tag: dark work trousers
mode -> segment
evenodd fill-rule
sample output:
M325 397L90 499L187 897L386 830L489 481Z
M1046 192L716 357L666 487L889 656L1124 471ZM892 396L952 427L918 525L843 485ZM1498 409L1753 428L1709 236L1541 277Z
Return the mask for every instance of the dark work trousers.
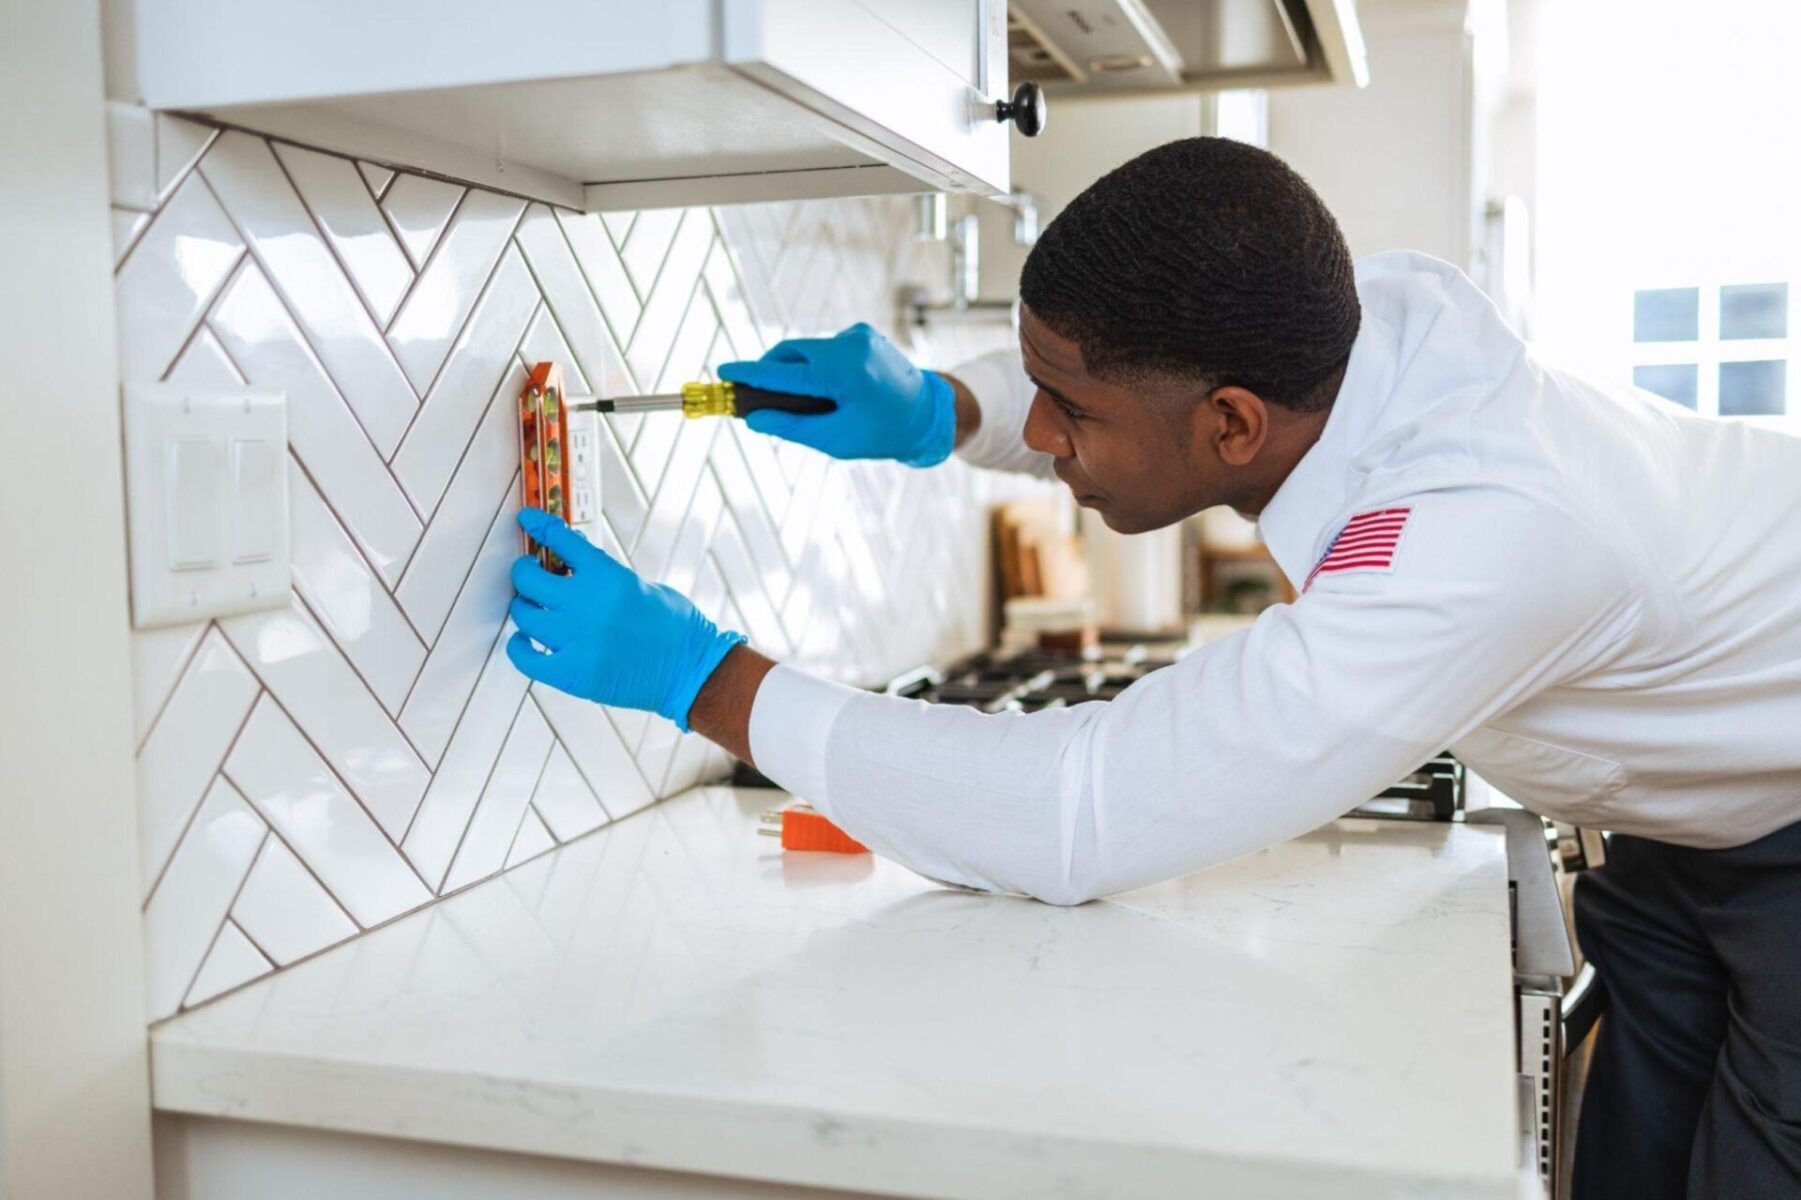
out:
M1611 1004L1598 1031L1576 1136L1573 1200L1764 1200L1801 1198L1801 823L1740 847L1706 851L1616 834L1610 841L1605 865L1578 878L1574 894L1579 943L1607 986Z

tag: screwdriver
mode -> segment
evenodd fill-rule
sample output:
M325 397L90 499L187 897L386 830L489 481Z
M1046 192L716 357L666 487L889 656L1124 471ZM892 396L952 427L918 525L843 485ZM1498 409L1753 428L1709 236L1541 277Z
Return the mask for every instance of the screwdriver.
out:
M713 416L745 416L754 411L769 409L798 414L823 414L836 410L835 402L826 398L766 390L728 381L683 383L680 392L632 396L604 397L570 396L570 408L575 411L613 412L623 414L662 411L679 411L691 419Z

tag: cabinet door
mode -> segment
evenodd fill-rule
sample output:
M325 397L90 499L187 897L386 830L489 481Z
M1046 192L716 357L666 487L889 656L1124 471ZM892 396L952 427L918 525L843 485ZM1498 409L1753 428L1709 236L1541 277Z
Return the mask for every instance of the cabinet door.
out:
M734 69L831 119L852 145L875 143L887 152L881 156L915 173L925 183L993 194L1007 191L1009 126L995 120L994 102L1006 94L1005 0L833 0L723 0L723 58Z

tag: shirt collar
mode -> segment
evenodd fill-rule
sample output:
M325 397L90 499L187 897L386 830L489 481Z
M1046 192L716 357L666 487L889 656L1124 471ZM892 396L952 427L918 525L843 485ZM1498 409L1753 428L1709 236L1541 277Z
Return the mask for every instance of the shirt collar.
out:
M1398 342L1395 329L1365 305L1342 383L1320 437L1282 483L1257 520L1259 531L1281 570L1292 581L1304 580L1322 551L1328 523L1342 511L1352 487L1351 462L1377 424L1394 379Z

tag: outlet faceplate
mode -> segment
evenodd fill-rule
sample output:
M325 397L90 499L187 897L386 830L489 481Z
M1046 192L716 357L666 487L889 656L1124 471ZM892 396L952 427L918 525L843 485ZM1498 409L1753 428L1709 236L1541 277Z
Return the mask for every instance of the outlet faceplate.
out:
M589 525L598 517L600 509L599 448L599 415L594 411L572 411L568 415L570 501L569 506L569 524L578 528Z

